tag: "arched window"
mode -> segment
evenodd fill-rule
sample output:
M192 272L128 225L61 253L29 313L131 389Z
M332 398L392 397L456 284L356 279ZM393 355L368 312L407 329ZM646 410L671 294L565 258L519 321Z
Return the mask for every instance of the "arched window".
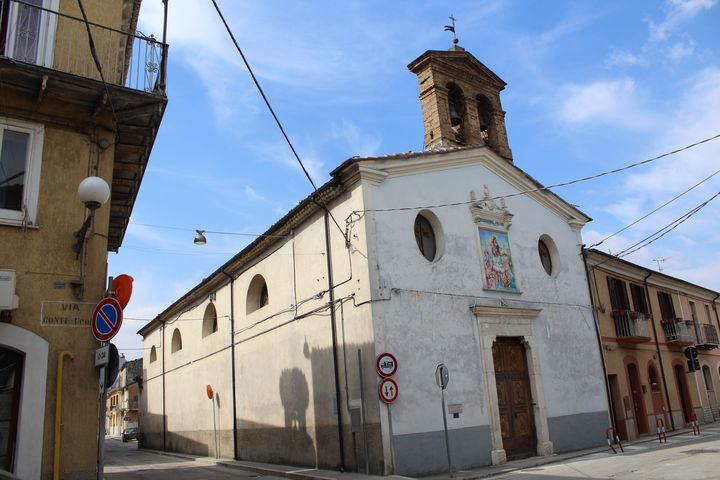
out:
M152 363L156 361L157 360L157 356L156 347L153 345L151 349L150 356L150 363Z
M171 353L174 353L182 349L182 340L180 332L178 328L176 328L173 333L171 343Z
M256 274L252 279L248 288L246 303L246 313L249 314L269 304L269 297L267 285L264 278L260 274Z
M461 89L453 83L447 83L448 95L448 104L450 117L451 127L454 133L455 133L456 141L461 144L465 143L464 121L465 119L465 98Z
M493 144L491 137L492 115L493 108L491 102L483 95L479 95L476 97L478 114L480 125L480 136L487 146Z
M202 328L202 336L203 338L217 331L218 329L218 325L217 314L216 309L213 303L209 303L206 308L203 319Z

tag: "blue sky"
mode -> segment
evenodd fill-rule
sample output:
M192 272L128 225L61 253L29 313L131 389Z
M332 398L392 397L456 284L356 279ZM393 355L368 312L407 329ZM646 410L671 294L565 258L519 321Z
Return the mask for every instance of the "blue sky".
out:
M602 1L553 0L539 3L519 0L382 2L376 1L310 2L217 0L269 98L316 183L323 183L332 169L349 157L422 150L423 135L417 81L405 66L426 50L448 49L453 38L442 29L451 13L456 17L459 43L509 84L501 96L515 164L547 186L636 162L720 133L720 7L718 0ZM171 45L168 78L169 103L120 253L110 255L110 275L126 273L135 277L134 294L126 310L126 321L114 343L131 359L141 355L141 338L134 332L249 243L254 236L209 234L207 246L193 246L194 229L260 234L312 190L293 159L209 1L173 0L169 5L168 41ZM720 169L720 139L630 171L554 191L595 219L582 230L587 246L608 236ZM720 197L669 234L625 259L656 269L653 259L664 258L663 272L720 291L720 235ZM616 253L661 228L720 191L720 174L598 248ZM144 0L139 22L142 33L162 34L162 1Z

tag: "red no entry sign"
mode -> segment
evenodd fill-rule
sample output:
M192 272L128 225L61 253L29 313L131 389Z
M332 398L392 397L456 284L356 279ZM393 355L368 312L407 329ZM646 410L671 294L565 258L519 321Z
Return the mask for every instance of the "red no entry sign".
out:
M376 363L376 370L379 375L383 377L391 377L396 373L397 369L397 361L394 355L386 352L377 356Z
M93 333L96 339L102 342L108 341L116 335L122 324L122 316L123 312L122 307L116 298L106 297L99 302L95 308L93 315L92 327Z

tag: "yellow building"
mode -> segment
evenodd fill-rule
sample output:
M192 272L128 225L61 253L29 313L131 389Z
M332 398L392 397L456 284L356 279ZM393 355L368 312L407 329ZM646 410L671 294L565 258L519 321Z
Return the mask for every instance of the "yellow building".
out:
M718 292L682 280L617 258L596 250L588 250L586 256L591 292L598 317L613 421L621 439L629 439L656 433L658 425L670 430L688 427L695 418L699 424L720 420L718 393L720 389L720 356L718 334L719 323L717 306ZM687 358L692 352L697 360L696 365Z
M165 46L155 39L127 32L135 32L141 0L82 0L84 13L76 0L6 0L0 3L0 250L0 468L24 479L50 478L55 471L62 478L96 478L98 419L98 372L93 355L99 344L90 330L93 307L104 295L107 274L107 253L120 247L167 101L165 93ZM98 198L79 198L78 185L87 177L95 177ZM96 50L91 54L90 35Z

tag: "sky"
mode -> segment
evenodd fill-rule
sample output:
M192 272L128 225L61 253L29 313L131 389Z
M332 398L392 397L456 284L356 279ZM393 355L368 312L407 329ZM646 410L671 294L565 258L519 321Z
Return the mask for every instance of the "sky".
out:
M312 2L217 0L251 66L314 181L319 185L329 180L329 172L349 157L379 155L422 150L423 134L417 79L405 66L425 51L449 49L453 37L442 29L454 15L459 44L508 83L501 95L514 163L546 186L630 165L720 134L720 0L561 1L483 0L382 2L373 0L317 1ZM109 254L109 275L129 274L135 278L133 297L126 309L123 327L113 341L128 359L141 357L142 340L136 331L223 264L265 230L312 191L282 137L209 0L172 0L169 4L168 105L120 252ZM553 190L594 219L583 230L583 241L589 246L605 239L705 179L695 189L595 248L616 254L664 227L720 192L720 173L705 180L720 169L720 138L623 172ZM671 232L624 259L720 292L720 198L716 198ZM143 0L138 29L146 34L162 35L162 0ZM195 229L232 233L207 235L207 246L193 245Z

